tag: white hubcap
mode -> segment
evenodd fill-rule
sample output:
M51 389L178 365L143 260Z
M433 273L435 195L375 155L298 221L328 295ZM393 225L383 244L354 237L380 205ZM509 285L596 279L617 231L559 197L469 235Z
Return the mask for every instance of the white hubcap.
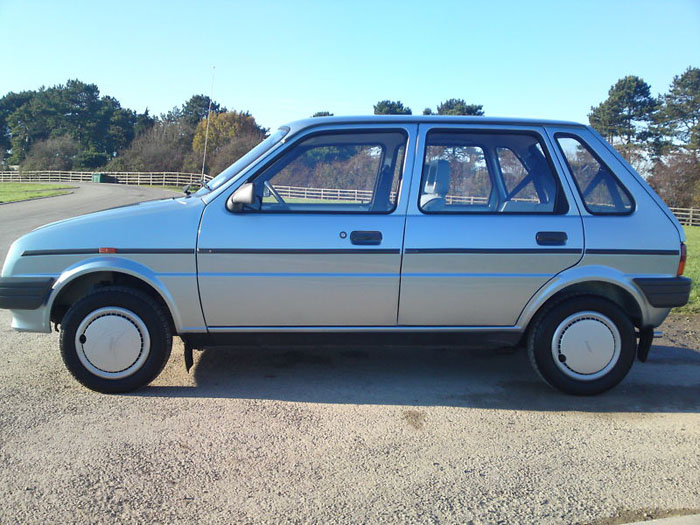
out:
M118 379L126 377L139 370L148 357L150 350L150 338L145 323L134 313L126 309L115 307L106 307L94 311L84 318L77 329L75 339L75 345L79 359L85 368L97 376L109 379Z
M597 379L607 374L618 362L621 350L621 336L615 324L608 317L598 312L587 311L575 313L563 320L555 331L551 349L554 360L560 370L573 379L588 381Z

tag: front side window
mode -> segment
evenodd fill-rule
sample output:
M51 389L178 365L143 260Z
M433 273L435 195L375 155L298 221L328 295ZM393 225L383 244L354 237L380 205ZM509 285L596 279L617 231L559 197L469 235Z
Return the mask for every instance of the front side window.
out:
M491 133L464 131L432 131L428 133L419 207L424 213L553 213L562 209L556 206L559 188L552 170L537 137L528 133Z
M557 134L556 137L585 206L589 213L598 215L613 214L626 214L633 212L633 203L632 198L606 165L600 161L580 139L570 135Z
M253 207L256 211L269 212L312 212L389 213L396 207L399 180L403 167L407 135L400 131L382 131L380 132L326 133L314 135L292 146L253 180L257 202Z

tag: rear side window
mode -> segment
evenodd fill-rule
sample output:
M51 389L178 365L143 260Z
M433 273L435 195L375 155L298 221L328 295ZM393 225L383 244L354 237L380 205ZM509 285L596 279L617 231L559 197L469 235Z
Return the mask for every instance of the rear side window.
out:
M609 214L627 214L633 211L633 200L628 192L617 179L610 168L603 163L582 140L577 137L570 135L557 134L556 139L563 153L569 168L587 211L592 214L604 215Z
M428 132L421 185L419 208L426 213L555 213L567 211L565 203L557 201L559 194L559 187L550 164L536 135L529 133L493 133L469 131L449 131L436 130Z

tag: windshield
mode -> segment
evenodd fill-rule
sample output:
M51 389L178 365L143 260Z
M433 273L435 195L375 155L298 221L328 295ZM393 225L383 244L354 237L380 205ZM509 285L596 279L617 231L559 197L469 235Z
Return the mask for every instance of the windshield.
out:
M289 127L281 127L276 131L227 168L206 184L206 187L211 190L215 190L258 158L268 151L275 145L284 138L289 131Z

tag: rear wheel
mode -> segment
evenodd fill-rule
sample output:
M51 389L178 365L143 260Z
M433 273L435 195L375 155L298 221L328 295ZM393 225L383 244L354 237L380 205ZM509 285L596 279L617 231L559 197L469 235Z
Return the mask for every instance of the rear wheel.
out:
M114 286L101 288L79 300L68 311L63 319L60 343L62 357L66 366L74 377L85 386L98 392L111 393L132 391L149 383L158 375L168 360L172 344L172 336L167 318L160 305L145 293L130 288Z
M591 296L581 296L563 300L550 306L538 314L534 320L528 339L528 353L534 368L549 385L568 393L582 395L591 395L603 392L617 385L627 374L635 358L636 344L634 325L624 312L615 304L603 298Z

